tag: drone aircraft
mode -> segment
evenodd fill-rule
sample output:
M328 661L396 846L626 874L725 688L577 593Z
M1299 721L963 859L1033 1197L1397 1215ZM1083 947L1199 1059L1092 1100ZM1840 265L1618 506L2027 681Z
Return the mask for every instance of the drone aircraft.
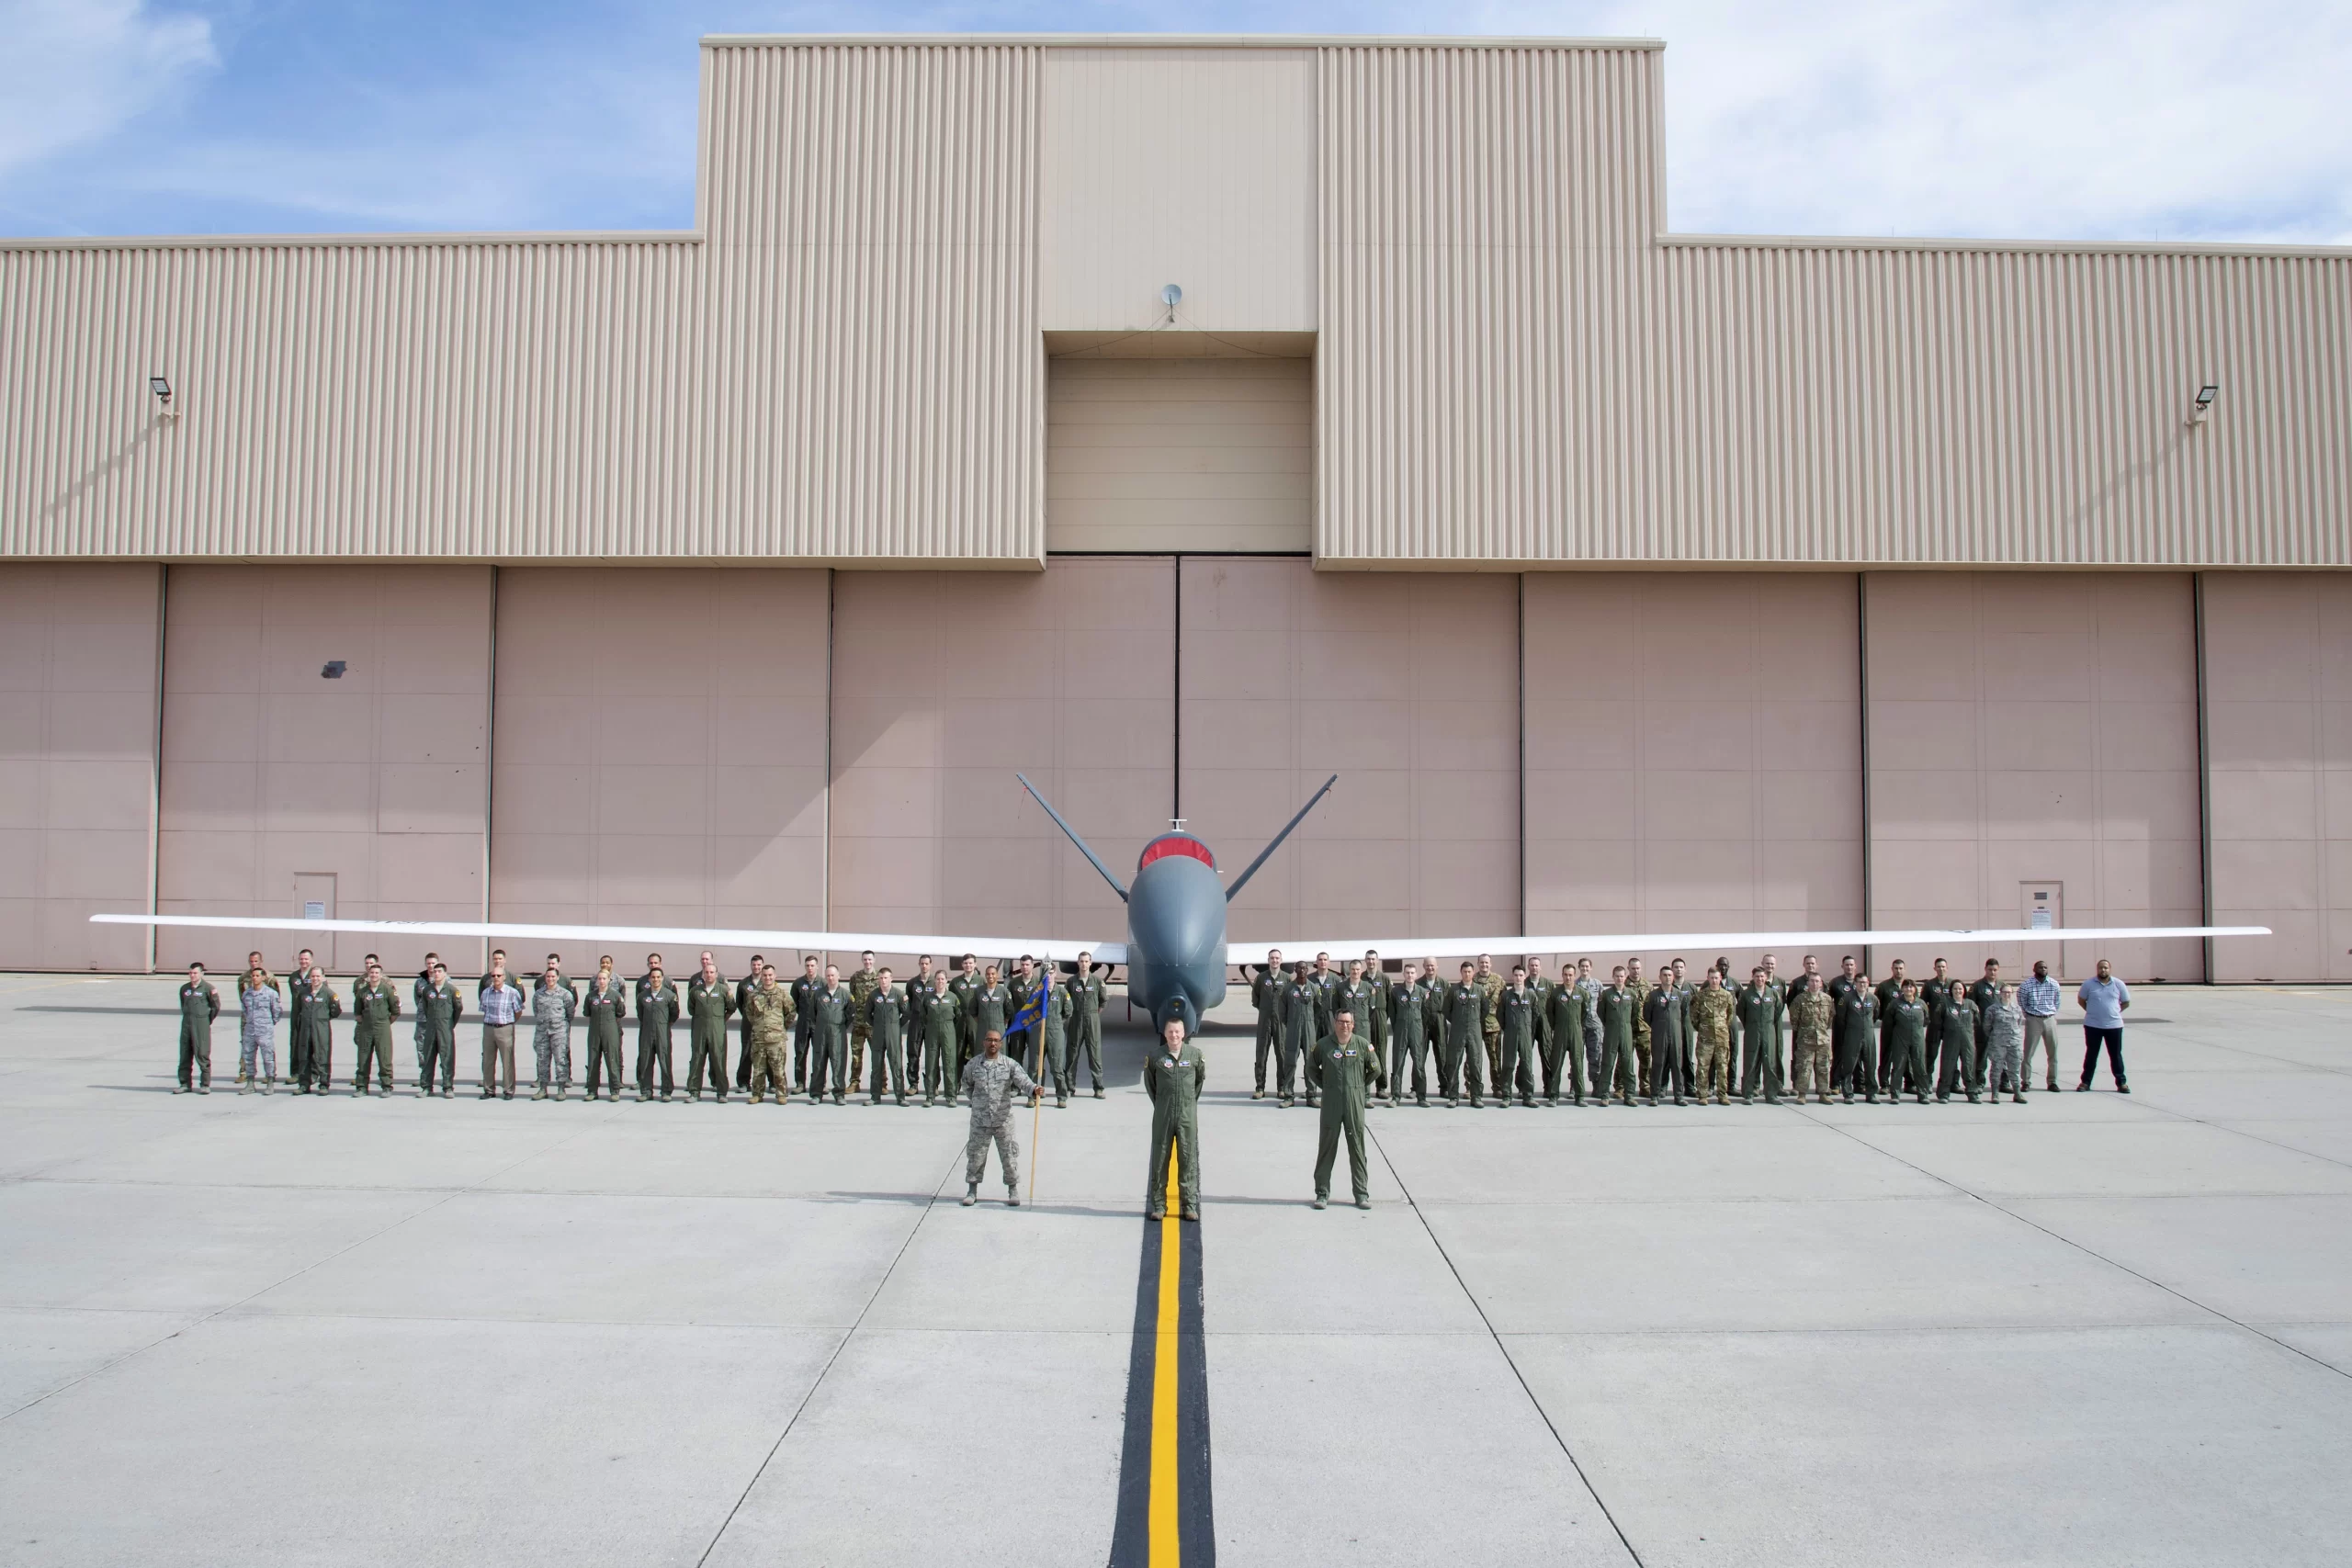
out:
M1124 901L1126 911L1126 940L1073 941L1023 936L668 928L503 921L377 920L100 913L92 921L139 926L560 941L698 949L725 947L944 954L1030 952L1050 964L1069 964L1085 952L1102 964L1126 965L1128 998L1159 1027L1177 1018L1191 1032L1227 993L1228 966L1265 963L1270 947L1299 952L1370 949L1418 957L1462 957L1492 953L1595 953L1790 947L2258 936L2271 933L2260 926L2106 927L1520 934L1455 937L1308 936L1285 942L1235 943L1227 941L1227 906L1339 780L1332 774L1230 885L1223 885L1208 843L1175 825L1143 846L1131 881L1125 885L1024 776L1015 777Z

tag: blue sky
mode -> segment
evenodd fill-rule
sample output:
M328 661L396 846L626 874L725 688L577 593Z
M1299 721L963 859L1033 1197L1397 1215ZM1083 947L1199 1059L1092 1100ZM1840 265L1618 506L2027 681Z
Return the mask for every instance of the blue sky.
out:
M692 220L697 36L723 31L1089 31L1463 32L1656 36L1667 39L1669 215L1677 231L2352 243L2352 142L2344 105L2352 78L2352 0L2148 0L2137 5L1936 0L1871 6L1690 0L1600 0L1585 4L791 5L610 0L310 5L286 0L0 0L0 233L69 234L686 227Z

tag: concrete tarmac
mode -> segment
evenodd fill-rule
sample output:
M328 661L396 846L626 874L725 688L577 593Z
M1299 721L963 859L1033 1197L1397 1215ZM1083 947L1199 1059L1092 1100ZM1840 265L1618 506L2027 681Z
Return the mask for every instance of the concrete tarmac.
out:
M2070 1092L2080 1041L2069 1010L2065 1093L1995 1105L1374 1111L1372 1209L1309 1208L1317 1115L1250 1100L1246 1010L1228 1005L1207 1043L1203 1245L1216 1538L1226 1564L2343 1564L2352 1545L2352 991L2147 987L2127 1033L2133 1094ZM175 978L0 977L0 1564L1102 1564L1114 1517L1137 1276L1148 1107L1137 1082L1145 1037L1112 1002L1108 1099L1019 1117L1036 1204L961 1209L962 1110L508 1101L349 1098L349 1028L338 1025L334 1097L236 1096L234 1019L216 1025L212 1096L172 1096Z

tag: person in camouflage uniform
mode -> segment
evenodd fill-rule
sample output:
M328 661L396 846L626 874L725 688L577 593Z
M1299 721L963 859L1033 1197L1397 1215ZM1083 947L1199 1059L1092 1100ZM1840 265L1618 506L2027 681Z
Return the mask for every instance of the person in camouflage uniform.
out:
M989 1146L993 1142L1007 1190L1007 1206L1019 1207L1019 1147L1012 1119L1016 1098L1034 1099L1039 1089L1020 1064L1003 1054L1003 1033L992 1028L982 1035L982 1052L964 1067L960 1088L971 1109L966 1153L967 1189L963 1206L977 1204L979 1183L985 1173Z
M246 1093L258 1084L264 1093L272 1092L277 1073L275 1027L286 1010L276 984L257 964L249 970L239 992L241 1014L239 1093Z
M1817 972L1804 976L1805 987L1790 998L1788 1007L1793 1054L1792 1091L1800 1103L1811 1088L1822 1104L1829 1103L1831 1091L1833 1027L1835 1020L1835 1004Z
M531 996L530 1004L534 1023L535 1086L534 1100L548 1100L551 1086L555 1100L566 1098L571 1077L570 1041L572 1023L577 1009L577 997L553 964L548 964Z
M866 1046L872 1033L868 1010L872 998L879 983L875 953L868 951L861 953L861 967L847 979L850 1002L850 1029L849 1082L854 1089L864 1080L864 1066Z
M1502 1077L1501 1023L1496 1010L1496 1001L1506 984L1504 976L1496 969L1490 954L1480 954L1476 962L1475 980L1483 1006L1481 1032L1487 1066L1487 1081L1502 1090L1504 1104L1509 1102L1508 1089Z
M1738 1034L1737 998L1724 984L1721 970L1712 967L1705 972L1702 982L1688 1000L1690 1029L1695 1043L1696 1068L1696 1097L1702 1105L1712 1098L1717 1105L1730 1104L1736 1043Z
M754 984L744 994L743 1015L749 1033L749 1046L753 1062L748 1091L752 1103L759 1104L764 1093L779 1107L789 1103L789 1040L798 1012L787 987L777 983L774 964L763 964Z
M1632 1041L1637 1077L1637 1097L1646 1098L1652 1094L1653 1076L1652 1040L1644 1005L1648 990L1641 961L1634 956L1624 966L1623 987L1631 992L1636 999L1634 1010Z
M2005 1084L2013 1102L2023 1103L2024 1069L2021 1056L2025 1020L2017 999L2018 987L2013 983L2000 983L1994 1000L1984 1008L1983 1020L1984 1044L1983 1070L1991 1100L1997 1104Z

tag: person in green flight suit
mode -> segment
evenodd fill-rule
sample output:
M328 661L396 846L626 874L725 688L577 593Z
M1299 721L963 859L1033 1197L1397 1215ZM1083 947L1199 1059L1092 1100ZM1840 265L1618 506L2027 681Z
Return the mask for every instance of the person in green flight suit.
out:
M810 1000L823 984L817 956L804 954L802 974L792 980L789 992L797 1012L794 1029L792 1092L800 1092L805 1087L812 1040L810 1026Z
M1013 970L1005 979L1009 1019L1020 1019L1033 991L1041 981L1034 956L1025 953L1019 956ZM1037 1031L1009 1026L1004 1040L1004 1054L1023 1065L1032 1078L1042 1085L1047 1076L1046 1066L1037 1050L1039 1035Z
M1002 980L998 966L992 963L982 969L965 996L965 1065L977 1058L987 1034L993 1032L1000 1035L1001 1048L1013 1013L1010 991ZM959 1066L956 1086L961 1092L961 1070Z
M297 1094L325 1093L331 1089L332 1021L342 1015L342 1007L323 971L314 966L303 971L290 984L292 1012L290 1077Z
M1656 1107L1668 1085L1672 1084L1673 1104L1685 1105L1688 1084L1681 1076L1680 1042L1685 1012L1681 993L1669 966L1662 970L1642 1001L1642 1015L1648 1026L1652 1043L1649 1104Z
M1395 1046L1387 1089L1391 1106L1401 1102L1408 1069L1415 1104L1426 1107L1429 1042L1428 1018L1430 992L1421 980L1417 963L1407 960L1399 980L1387 986L1388 1033Z
M1075 1088L1076 1070L1081 1056L1090 1074L1092 1098L1105 1098L1102 1073L1101 1019L1106 993L1103 977L1109 967L1094 965L1091 953L1083 951L1078 955L1076 974L1067 985L1070 1009L1070 1076Z
M1928 1103L1928 1075L1925 1049L1929 1010L1921 1000L1918 982L1905 980L1902 991L1885 1018L1883 1037L1890 1055L1884 1067L1884 1086L1891 1103L1898 1103L1907 1078L1917 1103Z
M455 1024L462 1015L462 993L448 978L446 964L436 958L430 964L413 996L417 1014L416 1033L419 1093L429 1098L434 1092L435 1067L437 1061L441 1081L439 1092L444 1099L452 1097L455 1067Z
M363 981L355 990L351 1010L355 1018L354 1043L356 1062L354 1090L362 1097L367 1094L372 1055L383 1094L390 1096L393 1089L393 1075L390 1024L401 1014L397 991L386 978L379 964L370 957Z
M707 1071L717 1102L725 1102L729 1079L727 1058L727 1020L735 1010L732 988L718 970L713 953L706 951L700 954L698 970L687 981L685 1008L690 1023L690 1052L686 1085L689 1100L699 1101Z
M1373 1057L1377 1070L1379 1064L1378 1051L1374 1043L1375 1034L1368 1021L1381 1010L1378 991L1363 961L1350 960L1344 978L1333 988L1329 1007L1332 1017L1341 1007L1354 1013L1358 1019L1357 1034L1359 1046ZM1375 1071L1375 1090L1385 1072ZM1323 1032L1327 1037L1331 1031L1328 1016Z
M636 989L636 1007L639 1027L639 1044L636 1065L638 1097L640 1102L652 1100L655 1067L659 1066L662 1098L668 1101L673 1091L672 1032L679 1011L678 991L658 962L639 980Z
M1587 1102L1589 1080L1583 1033L1588 1009L1586 998L1577 986L1574 964L1564 960L1559 982L1547 986L1542 995L1538 1021L1545 1103L1551 1107L1560 1103L1560 1082L1564 1065L1567 1067L1572 1085L1573 1103L1580 1107Z
M1940 1052L1936 1072L1936 1097L1939 1103L1946 1102L1956 1088L1964 1091L1969 1103L1979 1103L1983 1079L1982 1062L1977 1047L1980 1032L1979 1012L1967 987L1955 978L1948 984L1936 1008L1940 1019L1939 1037Z
M187 978L178 990L179 1032L176 1093L195 1092L209 1095L210 1070L210 1029L220 1010L220 994L208 979L202 964L193 962L188 968Z
M1495 997L1493 1007L1498 1021L1501 1066L1496 1087L1498 1108L1509 1108L1515 1095L1525 1107L1533 1108L1537 1065L1535 1041L1540 1017L1540 1000L1529 987L1525 965L1513 965L1508 984Z
M1354 1014L1344 1006L1333 1015L1333 1032L1316 1045L1308 1062L1308 1082L1318 1087L1321 1108L1312 1207L1325 1209L1338 1145L1343 1136L1348 1149L1353 1199L1358 1209L1370 1209L1369 1171L1363 1138L1366 1094L1377 1073L1370 1048L1356 1038Z
M1369 1020L1360 1019L1359 1032L1372 1054L1377 1069L1373 1104L1387 1095L1390 1079L1391 1043L1387 1027L1386 980L1380 954L1376 950L1367 949L1364 958L1364 977L1370 987L1372 1004Z
M1284 990L1283 1000L1283 1025L1278 1052L1278 1104L1288 1108L1295 1102L1297 1077L1308 1053L1320 1037L1321 1004L1326 994L1309 964L1303 961L1297 965L1295 976ZM1305 1085L1308 1106L1316 1105L1317 1089L1310 1077Z
M1487 1006L1472 962L1462 963L1459 980L1445 988L1440 1006L1443 1032L1440 1055L1440 1080L1450 1107L1459 1107L1464 1082L1466 1078L1473 1108L1483 1106L1482 1062Z
M1602 1027L1602 1066L1594 1090L1600 1103L1606 1105L1614 1094L1625 1107L1634 1105L1640 1088L1640 1068L1635 1051L1634 1026L1642 1007L1639 992L1628 985L1627 965L1620 964L1611 967L1610 983L1600 991L1593 1005Z
M1891 962L1888 977L1878 984L1873 990L1876 1008L1878 1050L1876 1083L1878 1088L1891 1097L1898 1096L1899 1090L1890 1085L1890 1077L1894 1063L1890 1035L1895 1004L1902 999L1904 986L1908 983L1905 961L1898 957Z
M879 967L865 1003L868 1037L874 1058L868 1086L870 1104L880 1105L887 1091L895 1091L896 1104L907 1104L907 1065L905 1046L908 1003L906 992L896 985L890 966Z
M821 1102L826 1096L829 1078L833 1103L844 1104L850 1065L848 1036L855 1008L850 992L841 981L837 965L825 967L823 983L811 997L808 1009L811 1032L811 1060L808 1088L811 1102Z
M595 1100L601 1080L608 1101L616 1101L623 1075L621 1061L621 1023L628 1014L625 994L614 972L614 959L608 954L601 957L599 968L582 998L582 1009L587 1023L587 1058L585 1082L588 1099Z
M1051 1080L1057 1108L1066 1108L1072 1087L1069 1025L1072 1005L1069 987L1056 980L1049 966L1040 970L1035 986L1042 991L1038 1021L1033 1032L1037 1042L1041 1069L1037 1080L1041 1085Z
M1753 1103L1760 1082L1768 1103L1778 1104L1784 1086L1782 1072L1782 995L1762 964L1752 967L1750 981L1735 994L1738 1036L1742 1045L1741 1090L1744 1103Z
M1205 1061L1199 1048L1188 1042L1182 1020L1171 1017L1163 1026L1160 1038L1145 1062L1144 1085L1152 1103L1152 1147L1146 1199L1146 1217L1164 1220L1171 1155L1175 1159L1182 1220L1197 1221L1200 1216L1201 1190L1199 1168L1198 1104L1205 1076Z
M1877 995L1866 973L1857 973L1838 993L1835 1008L1836 1051L1834 1075L1844 1102L1851 1104L1856 1083L1860 1084L1866 1101L1875 1104L1877 1100L1877 1077L1872 1060L1872 1045L1877 1031Z
M973 1029L973 996L984 984L977 955L967 953L961 956L956 973L950 980L948 990L956 998L959 1009L958 1035L949 1053L945 1103L954 1106L959 1094L964 1066L977 1051L977 1037Z
M932 1106L943 1095L950 1106L955 1102L964 1015L963 1002L952 988L952 981L944 970L933 972L929 988L915 1001L921 1015L923 1060L919 1076L922 1085L924 1106Z
M1269 1055L1277 1052L1284 1024L1285 994L1292 976L1282 961L1281 949L1269 949L1264 966L1241 965L1241 974L1249 985L1250 1000L1256 1011L1255 1058L1253 1100L1265 1099Z

